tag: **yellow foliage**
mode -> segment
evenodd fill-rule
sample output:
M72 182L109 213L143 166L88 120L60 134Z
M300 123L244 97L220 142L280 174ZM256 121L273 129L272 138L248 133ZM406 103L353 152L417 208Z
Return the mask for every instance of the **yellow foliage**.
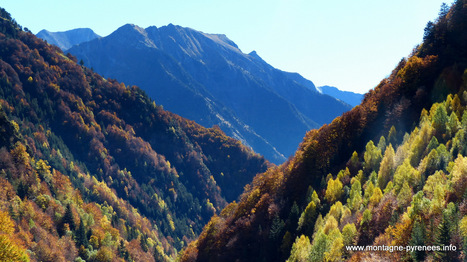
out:
M455 160L454 165L451 172L452 178L452 183L454 191L455 194L459 197L461 197L464 193L467 188L467 157L464 157L459 155L457 159Z
M465 238L467 237L467 216L465 216L460 220L459 225L459 227L461 234L462 237Z
M376 187L373 191L373 193L371 197L370 198L370 205L377 206L383 196L381 189L378 187Z
M14 224L7 212L0 211L0 261L10 262L25 261L29 261L29 258L26 253L24 249L22 249L19 245L15 243L14 239L11 237L14 232Z
M329 212L328 211L328 216L333 216L336 220L340 220L342 215L343 207L342 203L339 201L336 202L336 203L332 205Z
M0 211L0 234L2 234L11 235L14 231L14 224L7 212Z
M304 235L301 235L301 236L297 238L292 247L291 253L289 258L288 258L286 262L305 262L309 261L309 254L311 251L311 245L310 241L308 237Z
M342 182L337 178L335 180L331 178L330 178L327 185L327 189L325 195L326 199L331 203L333 203L338 200L342 196L343 190L342 191L343 186Z
M330 235L334 233L335 230L339 230L338 227L338 223L335 217L331 215L329 215L326 220L323 230L323 231L326 235Z

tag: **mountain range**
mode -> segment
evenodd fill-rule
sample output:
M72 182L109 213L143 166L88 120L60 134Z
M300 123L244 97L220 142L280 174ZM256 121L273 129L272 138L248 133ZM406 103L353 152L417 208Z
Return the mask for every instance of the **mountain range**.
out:
M319 91L324 94L326 94L345 102L353 107L357 106L361 103L363 99L363 95L361 94L348 91L342 91L335 87L331 86L319 86L321 87L317 87L318 91Z
M101 37L95 33L92 29L86 28L79 28L62 32L51 32L44 29L37 33L37 37L45 40L49 43L57 46L64 51L70 48L74 45L89 41Z
M208 127L217 125L228 135L239 140L274 163L280 164L295 151L306 131L330 122L337 116L350 109L349 104L318 92L313 83L297 74L281 71L268 64L254 51L249 54L244 54L235 43L223 35L203 33L192 29L171 25L158 28L153 26L145 29L127 23L108 36L81 43L67 50L89 67L106 77L114 78L127 84L137 85L147 92L149 96L166 109Z

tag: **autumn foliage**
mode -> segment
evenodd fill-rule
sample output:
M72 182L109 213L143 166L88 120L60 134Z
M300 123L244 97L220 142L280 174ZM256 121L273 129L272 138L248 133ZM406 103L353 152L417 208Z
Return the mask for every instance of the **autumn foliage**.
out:
M198 240L188 247L182 257L182 261L342 261L380 261L458 261L465 259L464 250L467 244L463 229L466 212L465 158L467 154L465 143L467 116L467 41L467 1L457 0L450 9L444 6L437 21L427 26L424 43L416 48L408 59L403 59L390 75L366 95L361 105L337 118L330 124L308 132L294 157L281 166L257 176L247 188L240 201L229 208L228 216L215 217ZM345 249L350 245L415 245L456 246L457 252L356 252ZM297 205L300 215L296 216Z
M11 219L8 236L0 231L0 250L12 250L13 260L29 259L34 261L166 261L175 258L177 252L197 237L212 215L219 214L229 201L235 201L255 174L266 170L270 163L217 128L206 128L164 110L138 88L99 76L90 69L78 65L75 58L46 43L20 27L5 10L0 9L0 186L0 214Z

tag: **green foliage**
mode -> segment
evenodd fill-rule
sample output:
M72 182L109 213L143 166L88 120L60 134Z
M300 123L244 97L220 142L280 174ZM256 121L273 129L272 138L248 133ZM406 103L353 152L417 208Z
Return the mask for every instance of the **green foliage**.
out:
M403 163L403 164L398 167L397 168L394 174L394 180L393 178L395 194L396 193L397 195L401 189L406 182L408 186L414 186L419 185L421 177L420 172L414 168L412 166L409 159L406 159Z
M366 206L369 203L370 199L374 192L375 187L372 181L368 180L368 181L365 185L365 191L363 200L363 204Z
M291 251L290 256L287 260L287 262L304 262L309 261L309 257L311 250L311 245L310 241L308 237L304 235L301 235L301 236L297 238L292 247Z
M276 215L273 220L269 234L269 238L277 240L280 237L282 236L285 223L278 215Z
M349 198L347 200L347 204L352 211L358 211L360 208L361 203L362 205L362 193L361 184L359 180L354 180L353 185L352 183L351 189L349 194Z
M368 175L371 171L375 171L378 172L379 166L380 163L382 158L381 149L375 146L373 142L373 141L370 140L367 144L366 146L366 150L364 154L364 167Z
M391 144L389 144L386 149L383 157L381 163L380 168L378 174L378 178L377 185L381 188L385 188L387 184L392 177L394 172L394 162L395 152Z
M402 187L399 191L397 195L397 202L399 207L406 207L410 202L412 195L412 191L407 181L404 181Z
M432 117L432 123L433 127L436 131L437 136L438 138L442 138L444 133L445 134L446 134L448 130L449 126L448 124L449 118L447 114L446 107L442 104L438 104L438 105L434 110Z
M318 214L318 207L315 201L310 201L310 202L300 216L298 224L298 230L309 236L311 236L313 232L313 228Z
M381 136L379 141L377 147L380 151L380 152L384 152L386 148L387 144L386 145L386 140L384 136Z
M319 232L314 239L309 258L309 261L325 261L325 253L329 252L330 250L332 239L323 232Z
M351 223L349 224L347 224L343 227L342 232L344 243L343 241L344 246L349 246L354 245L356 244L357 230L355 226L355 224Z
M426 231L425 226L424 224L419 222L420 221L415 221L412 230L410 245L415 246L425 246L426 236ZM416 250L410 253L414 261L424 261L424 260L426 256L426 252L424 251Z
M395 126L391 126L391 127L388 134L388 139L387 143L389 144L396 145L398 140L397 137L397 132Z
M449 216L447 212L443 212L441 223L439 224L437 232L436 244L443 248L445 246L449 246L451 239L452 234L451 231L451 224L449 220ZM449 251L442 251L442 250L436 253L436 257L442 261L447 261L449 256Z
M369 223L370 222L372 218L372 214L370 210L368 209L366 209L363 213L361 222L360 224L362 225L366 223Z

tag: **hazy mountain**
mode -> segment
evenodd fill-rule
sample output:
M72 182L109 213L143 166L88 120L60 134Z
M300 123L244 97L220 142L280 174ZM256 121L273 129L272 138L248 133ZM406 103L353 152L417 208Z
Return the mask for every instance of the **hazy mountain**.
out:
M292 159L277 168L273 168L255 178L239 201L231 204L218 216L212 218L199 237L183 254L180 261L462 261L465 257L467 242L465 226L467 222L467 54L467 0L457 0L450 9L443 4L438 20L427 24L423 43L413 50L410 57L403 59L386 79L366 94L361 104L319 129L309 131ZM429 246L433 244L440 250L382 251L378 252L358 251L362 247Z
M342 91L335 87L329 86L321 86L316 88L321 91L324 94L326 94L345 102L353 107L360 104L363 98L363 95L361 94L348 91Z
M350 106L331 97L318 92L311 81L306 80L298 74L284 72L274 68L261 59L255 52L244 54L233 41L229 40L225 35L209 34L171 24L160 28L150 27L144 29L134 25L127 24L106 37L97 39L72 47L68 51L84 61L85 65L90 67L107 77L115 78L128 84L136 84L145 90L159 104L165 108L208 127L217 125L229 135L239 139L270 160L276 163L281 163L296 150L306 131L330 122L335 117L350 109Z
M36 36L46 41L50 44L56 45L63 50L66 50L70 48L74 45L89 41L101 37L95 33L92 29L86 28L78 28L80 29L75 29L62 32L50 32L46 30L41 30Z

